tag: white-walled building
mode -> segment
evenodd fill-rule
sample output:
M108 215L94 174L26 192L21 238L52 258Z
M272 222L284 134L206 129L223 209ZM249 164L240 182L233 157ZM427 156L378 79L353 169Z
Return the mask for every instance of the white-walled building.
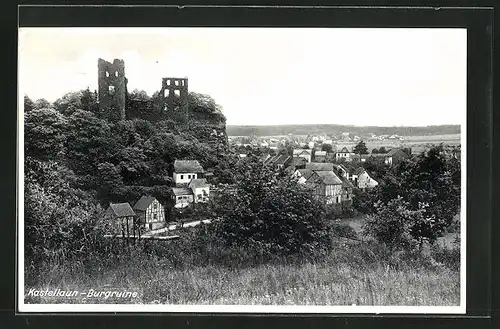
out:
M175 160L174 165L173 180L175 184L187 184L193 179L197 179L199 174L202 174L204 171L202 167L197 160Z

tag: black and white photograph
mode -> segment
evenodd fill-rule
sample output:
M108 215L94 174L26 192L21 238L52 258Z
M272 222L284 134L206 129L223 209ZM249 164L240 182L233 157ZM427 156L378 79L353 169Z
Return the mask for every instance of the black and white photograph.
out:
M19 175L18 265L19 311L31 312L166 312L363 313L465 313L466 204L467 30L462 28L332 28L140 27L101 28L19 27Z

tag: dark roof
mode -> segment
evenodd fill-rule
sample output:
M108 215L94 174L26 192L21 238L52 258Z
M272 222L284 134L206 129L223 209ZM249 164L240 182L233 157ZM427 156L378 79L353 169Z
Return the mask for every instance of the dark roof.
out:
M350 153L348 149L345 147L344 147L337 153Z
M309 155L313 154L311 149L294 149L293 151L293 155L300 155L304 153L308 154Z
M174 171L177 173L203 173L204 171L202 167L198 161L196 160L175 160L174 165Z
M397 153L401 152L401 155L403 155L407 156L406 152L405 152L402 150L398 148L393 148L395 149L391 149L387 154L387 156L393 156Z
M151 204L154 200L157 200L154 197L150 196L142 196L139 200L134 206L133 209L136 210L145 211Z
M354 187L352 183L346 178L345 177L341 177L342 185L342 187L347 188L352 188Z
M315 171L315 174L320 177L321 180L327 185L335 185L342 184L342 182L340 178L332 171Z
M129 203L121 203L113 204L111 202L108 209L111 209L111 212L117 217L123 217L134 216L136 215Z
M270 156L264 160L264 164L271 164L280 156L278 155L272 155L274 156Z
M265 162L270 158L270 155L267 153L263 154L259 157L259 159L260 161Z
M207 179L202 178L200 179L192 179L189 183L188 187L193 188L191 187L199 188L208 187L209 185L206 180Z
M290 158L290 156L288 155L281 155L275 160L274 164L285 164Z
M173 194L177 196L182 195L192 195L192 190L188 188L177 188L173 187L172 190Z
M291 165L296 166L303 165L307 163L307 160L305 158L301 157L293 157L292 160Z
M298 169L298 170L302 177L303 177L307 180L308 179L312 176L314 172L312 170L308 169Z
M359 168L354 169L353 174L355 175L359 175L366 170L362 167L357 167Z
M348 168L347 168L342 164L332 164L334 168L341 169L346 172L348 173L349 172Z
M331 163L322 163L312 162L306 164L306 169L309 169L313 171L333 171L333 164Z

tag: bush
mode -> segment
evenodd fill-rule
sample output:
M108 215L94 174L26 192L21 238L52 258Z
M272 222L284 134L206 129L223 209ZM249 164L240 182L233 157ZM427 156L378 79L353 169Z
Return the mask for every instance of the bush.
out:
M459 245L451 249L445 247L438 244L434 244L431 250L431 256L436 262L440 263L453 270L459 271L460 267L460 247Z
M384 244L392 250L411 250L414 244L414 240L410 233L412 224L413 212L408 209L408 203L401 198L396 199L391 201L386 205L379 202L375 205L377 212L372 215L368 215L365 223L363 227L363 233L374 238L379 242Z
M301 186L294 180L288 177L282 177L270 170L258 161L250 159L242 162L241 167L237 168L238 182L232 189L224 192L220 195L214 209L215 218L219 218L209 227L214 230L214 238L219 239L228 247L252 249L264 253L270 252L281 255L295 254L304 252L312 254L318 254L331 248L331 240L327 223L325 217L325 207L311 195L311 191Z

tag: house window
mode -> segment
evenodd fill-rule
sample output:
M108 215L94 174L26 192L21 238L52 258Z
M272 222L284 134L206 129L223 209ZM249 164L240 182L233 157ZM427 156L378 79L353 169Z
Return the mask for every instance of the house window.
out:
M155 202L153 205L153 209L157 209L157 205Z
M154 214L153 217L154 220L157 220L157 214Z
M177 198L178 200L182 200L183 197L182 196L178 196Z
M149 224L149 229L152 230L153 228L153 224Z
M184 175L180 175L180 179L184 179Z
M187 175L188 179L191 179L191 175Z

